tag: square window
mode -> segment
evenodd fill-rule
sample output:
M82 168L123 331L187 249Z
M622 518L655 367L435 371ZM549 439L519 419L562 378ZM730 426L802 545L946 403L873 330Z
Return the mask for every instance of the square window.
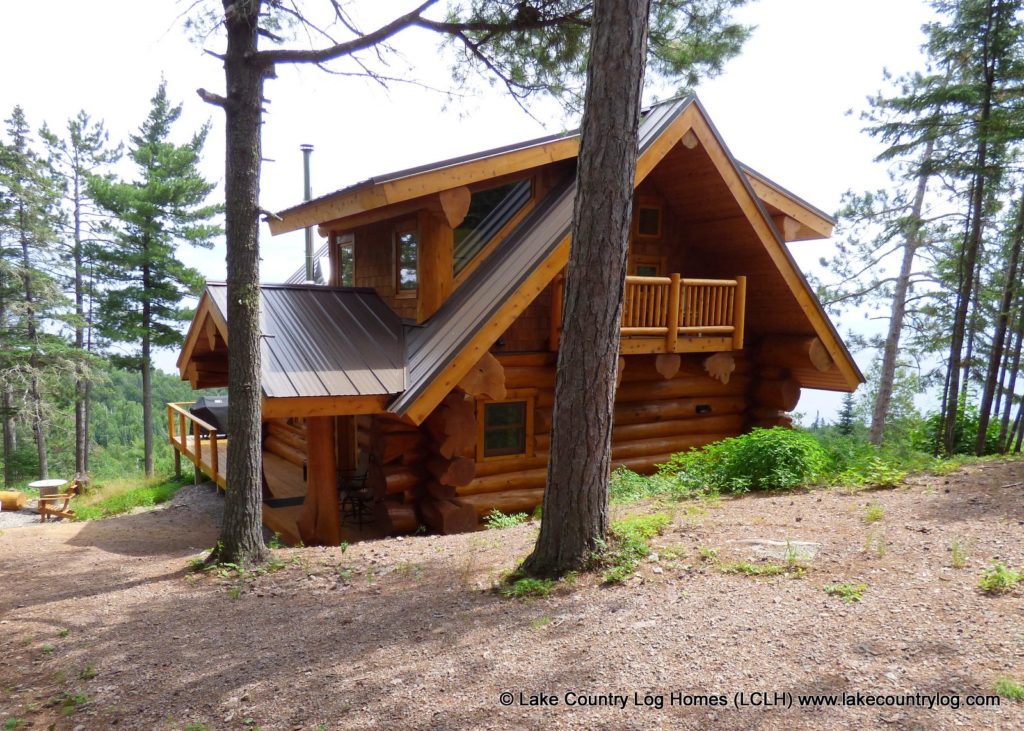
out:
M533 405L535 392L530 388L509 392L507 400L498 402L478 400L477 405L478 439L477 448L477 461L533 455Z
M638 235L648 237L657 237L661 235L661 208L649 206L640 206L638 212Z

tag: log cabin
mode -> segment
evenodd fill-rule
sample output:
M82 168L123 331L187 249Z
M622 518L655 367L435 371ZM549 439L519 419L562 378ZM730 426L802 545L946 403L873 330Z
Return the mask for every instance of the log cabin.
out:
M291 542L335 544L344 536L401 534L423 529L445 533L472 530L489 511L530 512L541 503L545 486L557 355L562 324L563 277L570 246L578 136L566 133L373 178L282 211L268 222L273 235L317 226L330 264L326 285L263 285L261 294L265 524ZM648 474L672 455L759 427L788 426L803 388L852 392L864 379L787 248L787 242L829 238L834 222L829 216L733 158L697 98L670 100L645 109L640 128L628 276L625 283L613 442L613 463ZM202 296L179 358L180 374L196 388L226 386L229 353L225 285L210 282ZM225 487L225 440L230 438L177 404L170 404L167 420L173 446Z

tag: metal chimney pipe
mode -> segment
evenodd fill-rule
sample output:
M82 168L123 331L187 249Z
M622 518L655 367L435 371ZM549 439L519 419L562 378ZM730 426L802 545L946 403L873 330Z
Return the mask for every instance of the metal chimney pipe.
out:
M305 252L306 280L313 283L315 274L313 240L313 232L312 227L305 228ZM303 144L299 147L303 154L304 178L304 201L308 201L312 199L311 186L310 163L310 157L313 150L313 145L309 144Z

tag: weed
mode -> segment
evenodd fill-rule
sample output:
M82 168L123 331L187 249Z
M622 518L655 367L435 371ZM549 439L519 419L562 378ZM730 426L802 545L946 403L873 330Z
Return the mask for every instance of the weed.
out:
M377 578L376 571L373 567L367 568L366 575L367 583L371 585L375 584Z
M345 584L350 584L353 574L352 569L346 567L341 564L337 564L336 570L340 580Z
M228 587L227 592L228 596L232 601L237 600L241 597L243 591L243 587L242 582L238 582Z
M283 544L281 538L281 534L278 532L274 532L270 538L267 543L268 548L273 549L279 549L283 547Z
M953 568L960 569L966 566L969 556L969 552L967 546L958 538L954 538L950 546L951 556L951 564Z
M863 517L863 521L868 524L873 524L880 521L884 518L884 509L882 506L875 504L868 504L865 508Z
M79 707L88 703L88 697L83 693L77 693L73 694L65 692L60 695L50 699L46 704L48 706L59 706L61 715L66 716L72 716Z
M70 629L66 628L62 628L58 633L58 637L61 638L66 638L70 633Z
M349 543L346 541L341 541L338 547L341 553L344 554L346 553L349 547Z
M529 520L529 516L525 513L505 514L498 510L491 510L483 519L486 528L490 530L496 530L514 527L523 524Z
M27 723L21 719L12 717L5 720L4 725L4 731L15 731Z
M417 577L422 573L422 567L411 562L405 561L396 565L393 570L397 574L403 576L408 576L413 575Z
M823 586L823 591L830 596L836 596L846 603L853 603L861 601L863 594L867 590L867 585L863 584L836 583Z
M286 567L286 562L281 558L272 554L267 561L264 567L263 567L267 573L273 573L282 570Z
M605 584L622 583L632 574L640 560L650 554L649 541L656 536L661 534L672 521L672 517L664 512L648 515L632 516L613 523L609 535L609 544L598 558L598 562L606 568L603 578Z
M996 680L994 687L995 692L1000 696L1011 700L1024 701L1024 684L1023 684L1008 676L1003 676Z
M531 620L530 624L531 628L536 630L541 629L546 626L550 624L553 620L552 616L546 615L541 616Z
M184 731L208 731L207 726L201 722L193 722L185 724Z
M55 651L55 646L48 643L41 646L41 651L46 655L52 655Z
M542 514L543 512L542 505L537 505L532 514L532 520L538 522L542 519Z
M718 550L714 548L701 545L697 549L700 560L706 562L712 562L718 560Z
M503 596L520 599L543 597L547 596L556 584L555 580L547 579L538 579L524 576L518 573L513 573L502 583L500 591Z
M87 664L79 673L78 677L82 680L90 680L98 676L98 672L92 664Z
M877 530L871 530L866 534L864 544L864 553L873 554L878 558L882 558L887 554L888 548L885 532Z
M990 594L999 594L1008 592L1014 589L1024 578L1021 573L1010 568L998 561L987 568L979 581L979 585L983 592Z
M787 572L786 567L771 563L756 564L744 561L738 561L726 564L721 564L718 569L725 573L731 573L749 576L773 576L783 574Z

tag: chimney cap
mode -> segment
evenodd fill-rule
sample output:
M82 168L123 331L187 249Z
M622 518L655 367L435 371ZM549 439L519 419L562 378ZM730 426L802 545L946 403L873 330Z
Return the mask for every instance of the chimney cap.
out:
M304 151L312 151L314 148L313 144L305 143L300 145L300 150Z

